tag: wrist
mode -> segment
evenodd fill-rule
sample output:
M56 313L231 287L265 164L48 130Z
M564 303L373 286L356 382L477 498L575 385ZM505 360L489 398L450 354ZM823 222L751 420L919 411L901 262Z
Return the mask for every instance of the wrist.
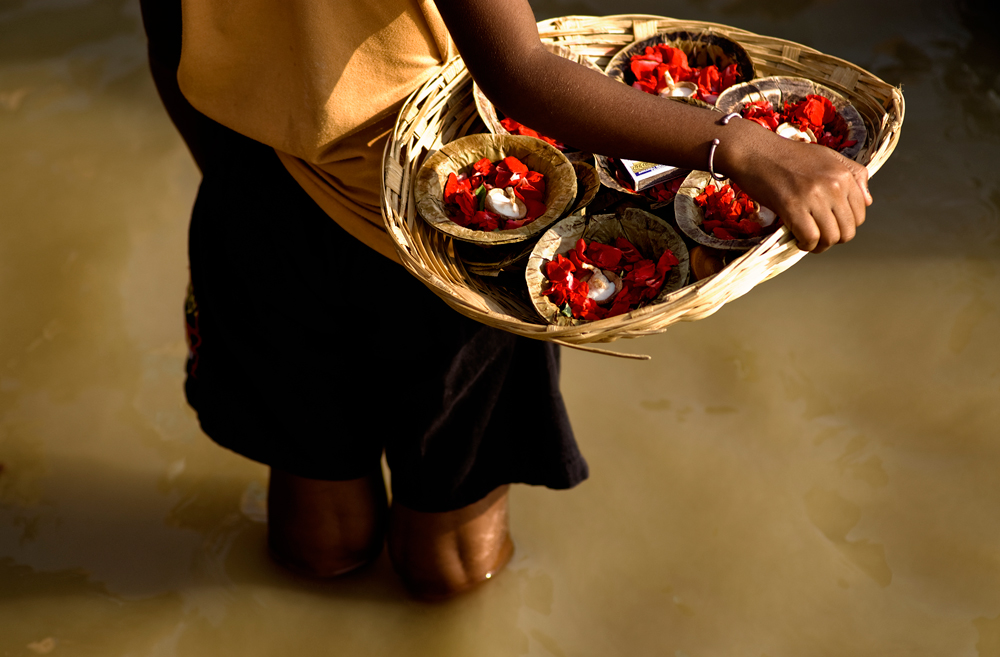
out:
M715 172L726 177L737 177L749 168L760 153L769 131L755 122L736 117L724 124L720 120L715 135L719 142L715 149L713 160L713 167Z

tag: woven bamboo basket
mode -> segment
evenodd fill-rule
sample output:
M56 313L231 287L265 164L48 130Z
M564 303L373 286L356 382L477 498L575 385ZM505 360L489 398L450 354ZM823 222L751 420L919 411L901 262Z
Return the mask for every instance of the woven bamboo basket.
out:
M472 79L461 60L455 58L405 102L384 153L382 215L404 266L455 310L482 323L523 336L612 355L639 358L647 357L594 348L592 344L657 334L676 322L700 320L790 267L805 255L785 227L714 275L676 291L657 305L646 306L627 314L576 326L558 327L545 323L526 299L468 273L455 254L451 238L430 227L417 214L412 191L414 175L429 152L458 137L483 130L472 96ZM796 43L717 24L645 15L623 15L602 17L570 16L539 22L541 40L566 47L604 67L614 53L626 45L662 31L710 30L737 40L748 52L759 76L792 75L818 81L847 97L864 119L870 137L857 158L873 176L892 153L898 141L904 116L902 92L857 66Z

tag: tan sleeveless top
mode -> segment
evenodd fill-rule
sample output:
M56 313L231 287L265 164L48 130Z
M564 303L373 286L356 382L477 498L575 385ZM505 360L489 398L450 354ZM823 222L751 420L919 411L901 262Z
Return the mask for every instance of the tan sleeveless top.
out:
M380 207L381 161L384 146L402 101L454 54L454 48L431 0L183 0L183 37L178 82L185 97L199 111L231 129L274 148L290 173L325 212L348 232L383 255L398 261L395 249L383 226Z

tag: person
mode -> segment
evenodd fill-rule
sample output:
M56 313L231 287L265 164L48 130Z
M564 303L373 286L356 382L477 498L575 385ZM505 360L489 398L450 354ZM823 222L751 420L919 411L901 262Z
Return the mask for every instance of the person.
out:
M784 219L803 249L817 253L853 239L871 201L865 168L832 151L785 140L749 121L718 122L719 114L646 95L546 51L527 0L386 0L375 4L358 0L260 0L239 4L189 0L180 5L142 0L153 77L167 108L203 173L190 228L191 287L187 307L190 346L185 391L206 433L219 444L270 466L268 542L276 561L317 578L339 576L375 559L387 538L392 564L413 596L434 601L458 595L489 579L512 554L507 505L508 485L519 482L568 489L587 478L587 465L575 443L558 385L559 355L553 344L520 338L477 324L452 311L399 266L379 213L380 155L402 101L457 51L486 95L504 114L558 140L595 153L704 169L712 140L719 139L713 165ZM388 503L380 465L383 450L391 472L392 505Z

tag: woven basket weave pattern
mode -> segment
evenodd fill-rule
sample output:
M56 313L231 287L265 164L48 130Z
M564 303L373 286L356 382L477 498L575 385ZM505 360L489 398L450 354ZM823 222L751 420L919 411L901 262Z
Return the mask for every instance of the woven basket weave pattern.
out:
M701 320L760 283L784 271L805 255L785 227L714 275L679 290L658 305L641 308L628 314L571 327L549 326L526 301L469 275L456 257L450 239L429 226L417 215L412 191L414 175L429 152L459 136L483 130L472 95L472 80L460 59L453 60L407 100L387 145L383 163L383 213L386 226L396 243L404 266L458 312L488 325L528 337L550 340L571 346L658 334L675 322ZM899 90L851 63L786 40L768 37L718 24L643 15L599 17L570 16L539 22L540 39L564 46L604 67L614 53L625 45L665 30L711 31L739 41L751 56L758 76L795 75L819 82L845 95L863 117L870 136L858 159L872 176L888 158L898 142L905 107Z

